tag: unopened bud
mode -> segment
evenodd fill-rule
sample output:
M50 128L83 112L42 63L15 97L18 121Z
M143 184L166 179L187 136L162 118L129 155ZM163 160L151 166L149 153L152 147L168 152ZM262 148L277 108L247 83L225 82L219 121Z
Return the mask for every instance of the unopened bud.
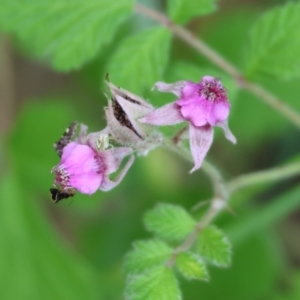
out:
M132 147L142 154L147 153L147 151L161 143L162 139L162 135L154 126L141 123L136 120L155 110L150 104L140 97L126 90L117 87L111 83L107 82L108 87L111 92L110 98L108 100L108 106L105 110L106 118L110 133L115 140L122 145Z

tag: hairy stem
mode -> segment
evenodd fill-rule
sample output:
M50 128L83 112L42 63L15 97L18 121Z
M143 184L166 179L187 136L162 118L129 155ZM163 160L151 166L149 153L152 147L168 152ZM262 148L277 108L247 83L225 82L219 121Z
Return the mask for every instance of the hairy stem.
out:
M184 242L175 249L170 259L166 262L166 266L172 267L176 260L178 254L189 249L193 245L197 238L201 230L209 224L219 213L225 207L228 200L228 195L227 187L223 178L219 171L211 164L206 161L205 160L202 164L201 168L210 178L213 184L214 190L214 195L210 203L210 207L207 211L202 217L196 225L192 233L188 236ZM193 160L189 151L182 145L175 143L174 139L169 140L165 139L163 146L176 153L187 160L193 163Z
M179 253L186 251L192 247L202 229L209 225L212 221L227 205L230 195L245 187L281 180L295 175L300 174L300 162L293 163L283 166L270 169L266 171L261 171L248 174L242 175L226 183L218 170L208 162L204 161L202 164L201 168L210 178L214 187L214 195L210 202L210 207L198 222L189 236L175 249L170 258L166 263L166 266L171 267L173 266ZM182 145L175 143L174 139L169 140L165 139L163 146L173 151L188 161L193 162L190 152Z
M276 167L265 171L260 171L247 174L239 176L233 179L227 183L227 188L229 193L232 194L237 191L243 188L251 186L256 185L282 180L291 177L295 175L300 175L300 162L289 164L285 166Z
M242 79L241 73L229 62L219 54L208 46L202 41L198 39L190 32L184 28L175 24L163 14L159 12L149 8L141 4L136 4L135 11L139 13L156 21L166 27L182 40L191 46L211 61L233 77L240 80Z
M163 14L159 12L146 7L141 4L136 4L135 9L136 12L154 20L166 27L176 36L185 42L221 69L234 78L239 87L249 90L253 94L257 96L275 110L283 115L299 128L300 128L300 116L298 112L280 100L267 90L259 85L246 80L241 72L233 65L218 53L203 42L186 29L175 24Z
M170 258L166 263L167 268L168 267L172 267L174 264L179 253L189 250L195 242L201 230L210 224L211 222L219 213L225 206L226 204L226 200L224 199L213 199L211 203L211 205L207 212L206 212L198 222L194 228L193 232L184 240L182 244L177 247Z

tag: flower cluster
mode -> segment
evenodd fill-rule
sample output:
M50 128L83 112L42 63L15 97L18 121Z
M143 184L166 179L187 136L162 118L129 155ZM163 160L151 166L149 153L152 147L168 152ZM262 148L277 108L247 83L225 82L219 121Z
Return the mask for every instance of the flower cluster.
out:
M140 97L116 86L111 83L107 83L109 89L108 100L108 107L104 108L107 121L107 126L103 131L87 134L87 126L83 125L76 136L77 123L72 123L61 138L54 146L61 160L52 170L55 175L54 186L51 190L52 199L56 202L74 195L75 191L91 195L98 190L107 191L118 185L128 171L134 160L134 152L145 155L150 150L161 144L163 140L162 134L158 131L157 126L174 124L187 121L189 125L189 139L191 152L194 162L194 166L191 172L197 170L201 165L212 143L213 137L213 127L218 126L222 128L227 139L234 143L237 141L229 129L227 121L230 109L226 91L219 79L209 76L205 76L197 83L186 81L181 81L170 84L159 82L155 83L154 87L163 92L171 92L179 98L175 101L157 109ZM119 170L122 161L126 156L130 156L123 169ZM113 181L109 178L110 174L118 171L118 177ZM111 146L110 141L117 144L117 146Z

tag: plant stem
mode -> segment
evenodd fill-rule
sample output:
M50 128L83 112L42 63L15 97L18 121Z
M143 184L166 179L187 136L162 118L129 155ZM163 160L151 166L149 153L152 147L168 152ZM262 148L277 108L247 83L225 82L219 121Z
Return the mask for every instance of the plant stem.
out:
M193 232L189 235L183 243L176 248L170 258L166 263L166 267L172 267L176 260L178 254L189 249L193 245L197 238L201 230L205 227L210 224L210 223L226 205L228 198L228 194L226 185L219 171L211 164L206 161L202 163L201 169L210 177L214 187L214 196L210 203L210 207L207 211L198 222L194 228ZM174 142L174 139L170 140L165 139L163 145L170 150L171 150L187 160L193 163L193 160L189 151L184 146L180 146L180 144Z
M175 24L163 14L159 12L149 8L141 4L136 4L135 11L156 21L166 27L182 40L184 41L206 57L211 61L233 77L239 79L241 78L241 75L237 68L236 68L219 54L212 49L203 42L195 37L193 34L184 28Z
M210 177L214 187L214 196L210 202L210 207L198 222L189 236L175 249L170 258L166 263L166 266L171 268L174 264L179 253L186 251L194 244L201 230L210 224L213 219L226 207L230 195L245 187L269 182L276 181L290 177L294 175L300 174L300 162L293 163L283 166L270 169L266 171L261 171L248 174L242 175L230 181L226 184L219 171L212 165L205 161L202 164L201 169ZM190 152L183 146L174 142L174 138L169 140L165 139L163 146L176 153L188 161L193 162Z
M193 232L184 240L184 242L177 247L172 254L170 258L166 263L167 268L168 267L172 267L175 262L177 257L179 253L186 251L194 244L201 230L210 224L213 219L218 215L220 211L224 208L226 204L226 200L224 199L213 199L211 203L211 205L207 212L206 212L198 222L194 228Z
M300 162L296 162L298 163L289 164L285 166L277 167L264 171L260 171L239 176L235 178L228 182L227 187L229 194L232 194L237 191L245 187L255 185L281 180L295 175L300 175Z
M267 90L259 85L246 80L241 72L233 65L218 53L203 42L186 29L185 28L175 24L163 14L159 12L146 7L141 4L136 4L135 9L136 12L157 21L159 23L167 28L176 36L180 38L221 69L234 78L239 87L249 90L253 94L257 96L275 110L283 115L292 122L296 126L300 129L300 115L292 108L280 100Z

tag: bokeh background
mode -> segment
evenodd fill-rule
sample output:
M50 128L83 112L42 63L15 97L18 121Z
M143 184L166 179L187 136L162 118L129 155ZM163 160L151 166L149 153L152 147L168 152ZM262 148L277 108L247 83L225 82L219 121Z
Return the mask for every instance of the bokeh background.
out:
M0 300L29 299L122 299L125 281L122 271L122 260L126 252L130 250L132 241L152 237L144 228L142 220L144 213L158 202L178 203L189 210L200 201L209 198L212 192L211 183L201 170L192 175L188 175L191 165L164 149L157 149L145 157L138 157L122 183L109 193L98 192L92 196L79 195L56 204L52 202L49 191L53 181L50 169L58 163L58 158L52 146L72 121L76 120L87 124L92 131L101 130L105 125L103 108L106 104L103 81L107 71L106 62L111 52L118 46L119 38L135 26L147 25L149 21L144 18L137 17L128 22L118 33L115 39L95 58L78 71L63 73L56 72L45 62L36 59L12 36L2 34L0 44L0 267ZM231 200L230 204L236 216L224 211L216 221L233 243L233 265L227 269L210 268L211 281L207 283L180 281L185 300L209 299L251 300L262 299L300 299L300 253L299 222L300 190L298 177L280 183L256 186L239 191ZM230 126L239 141L236 146L231 145L217 129L214 144L208 156L209 160L217 165L227 179L249 172L270 168L299 158L300 145L299 132L290 122L246 91L238 91L233 86L229 92L232 102ZM252 1L222 0L218 12L203 18L196 18L186 26L240 68L245 43L249 30L258 17L271 7L287 2L278 0ZM199 80L198 67L206 69L211 67L206 60L179 40L174 39L170 61L186 61L190 67L183 66L180 72L172 72L171 67L165 75L165 81L184 79ZM258 81L296 109L300 110L300 89L299 80L280 82L260 77ZM145 90L145 97L157 105L171 101L173 97ZM145 4L160 9L164 7L164 2L147 0ZM153 83L149 81L149 90Z

